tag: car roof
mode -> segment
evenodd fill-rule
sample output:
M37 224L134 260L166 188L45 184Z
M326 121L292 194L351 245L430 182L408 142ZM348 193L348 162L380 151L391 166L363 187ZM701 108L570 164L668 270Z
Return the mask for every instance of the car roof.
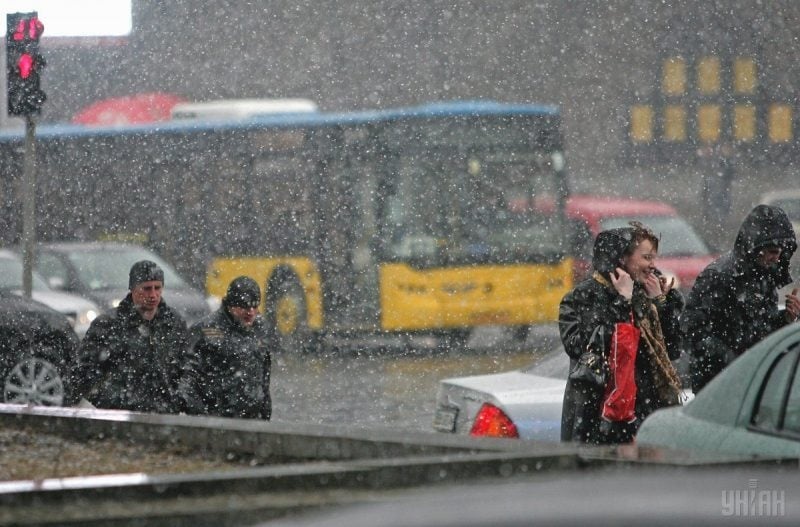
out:
M638 216L678 216L677 210L667 203L653 200L642 200L622 197L587 195L573 195L566 202L566 212L569 217L599 218L603 217Z
M759 203L770 204L775 201L787 199L800 199L800 188L795 189L788 189L766 192L761 195L759 199Z
M84 242L80 241L74 242L41 242L37 245L43 249L59 252L69 252L77 250L86 250L102 248L104 249L123 248L144 248L143 246L134 243L95 241Z

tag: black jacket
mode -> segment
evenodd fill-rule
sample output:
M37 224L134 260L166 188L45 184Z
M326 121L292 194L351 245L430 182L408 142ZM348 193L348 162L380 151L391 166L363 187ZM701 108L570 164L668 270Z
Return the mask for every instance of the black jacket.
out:
M575 366L577 360L589 347L607 358L615 323L630 321L634 307L642 313L652 300L647 299L643 289L636 283L632 302L627 301L612 287L590 277L579 284L562 299L559 312L559 329L563 345L570 358L571 371ZM597 443L629 442L642 420L662 405L653 381L653 369L641 343L635 365L635 377L637 388L635 411L637 418L634 423L601 428L601 416L603 389L568 380L564 396L561 433L561 441L571 441ZM655 302L670 359L675 360L680 354L681 335L678 318L684 304L682 294L672 289L663 301ZM617 266L630 237L624 237L627 228L602 232L594 244L593 268L605 277Z
M196 362L188 348L188 334L185 323L179 314L162 301L152 321L145 321L134 307L130 293L118 307L94 320L80 345L77 361L72 370L73 402L85 398L97 407L144 412L175 413L184 410L185 388L190 385Z
M224 306L191 327L192 345L200 361L200 368L197 380L202 406L196 409L197 413L227 417L271 419L270 379L271 364L266 327L262 318L258 317L250 328L242 326L228 312Z
M795 233L787 216L781 209L760 204L747 216L738 233L733 250L714 261L699 275L688 299L682 325L692 357L691 368L693 391L697 392L733 360L751 346L787 323L784 311L778 309L777 289L792 282L789 272L790 260L796 249ZM774 269L764 269L756 263L759 249L768 245L776 245L784 249L779 262Z

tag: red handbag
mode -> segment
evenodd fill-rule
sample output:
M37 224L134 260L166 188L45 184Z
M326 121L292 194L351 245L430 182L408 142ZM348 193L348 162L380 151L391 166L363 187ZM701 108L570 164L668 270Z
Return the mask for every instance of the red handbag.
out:
M608 358L609 374L602 410L602 418L609 421L624 422L632 422L635 418L635 406L637 391L635 379L635 365L641 331L635 326L632 322L616 323L611 339L611 347Z

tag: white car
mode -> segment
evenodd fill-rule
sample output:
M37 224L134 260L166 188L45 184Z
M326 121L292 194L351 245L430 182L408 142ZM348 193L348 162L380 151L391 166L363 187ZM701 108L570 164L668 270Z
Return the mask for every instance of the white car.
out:
M93 320L99 315L101 311L98 305L90 300L80 296L51 289L43 278L34 272L32 278L32 298L37 301L67 316L77 335L82 338L85 334ZM9 250L0 249L0 289L21 296L23 292L22 278L23 270L23 262L16 253Z
M527 368L502 373L445 379L440 381L437 396L437 404L433 427L440 432L551 441L559 441L563 398L570 359L560 347Z
M444 379L440 380L433 427L440 432L489 437L512 438L546 441L560 441L560 434L563 399L569 367L569 358L560 346L527 368L502 373ZM686 388L683 392L683 401L690 401L693 397L692 392Z
M759 203L775 206L779 207L785 211L791 222L796 232L800 232L800 188L796 189L787 189L765 193L760 196Z

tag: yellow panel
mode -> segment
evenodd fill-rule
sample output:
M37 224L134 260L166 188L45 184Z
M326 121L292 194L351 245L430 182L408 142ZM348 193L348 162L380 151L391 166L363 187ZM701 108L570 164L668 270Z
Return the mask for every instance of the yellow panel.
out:
M721 110L719 105L708 104L699 106L697 112L698 137L702 142L709 143L717 142L719 138L721 130Z
M754 59L745 57L740 57L734 60L733 69L733 84L734 92L738 94L754 94L757 84L757 71Z
M791 142L793 133L792 126L792 110L791 106L783 104L773 104L769 106L768 117L768 130L770 143L780 143Z
M741 104L734 107L733 126L733 131L734 139L738 141L747 142L753 141L756 136L756 110L753 105L745 104Z
M631 107L630 120L630 138L633 142L640 143L650 143L653 139L653 125L654 113L652 107L647 105L635 105Z
M706 95L717 94L720 90L720 60L716 57L710 56L700 60L697 65L697 87L700 93Z
M679 105L671 105L664 108L664 117L663 140L670 142L685 142L687 138L686 123L686 111L684 107Z
M265 293L264 289L276 267L280 265L290 267L298 277L305 291L308 314L308 326L313 329L322 329L323 325L322 291L320 275L314 263L308 258L232 257L228 258L214 258L209 267L206 280L206 290L207 294L221 298L225 295L228 286L233 279L242 275L252 277L262 288L262 300ZM263 303L261 309L262 313L264 309Z
M417 270L405 264L387 264L380 267L381 328L388 331L421 330L492 325L518 325L557 321L559 302L572 286L573 260L569 257L559 264L533 264L472 266L443 269Z
M675 96L684 94L686 90L686 67L684 59L679 57L673 57L665 60L663 64L662 79L662 92L666 95Z

